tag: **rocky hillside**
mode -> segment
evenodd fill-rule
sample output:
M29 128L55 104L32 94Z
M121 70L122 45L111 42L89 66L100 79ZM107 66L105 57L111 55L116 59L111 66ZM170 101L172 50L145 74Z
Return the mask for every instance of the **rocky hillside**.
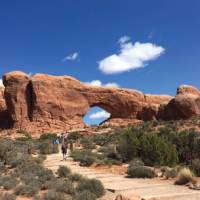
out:
M89 86L69 76L52 76L44 74L36 74L31 77L24 73L15 71L8 73L3 76L3 81L5 88L0 88L0 128L13 128L26 130L32 133L40 132L69 130L69 129L86 127L83 121L83 118L90 108L94 106L99 106L111 114L110 121L119 121L122 123L133 123L137 120L141 120L146 121L156 119L170 120L183 119L188 119L194 117L199 117L200 113L200 94L199 90L191 86L184 85L179 87L175 97L164 95L154 95L144 94L139 91L127 89Z

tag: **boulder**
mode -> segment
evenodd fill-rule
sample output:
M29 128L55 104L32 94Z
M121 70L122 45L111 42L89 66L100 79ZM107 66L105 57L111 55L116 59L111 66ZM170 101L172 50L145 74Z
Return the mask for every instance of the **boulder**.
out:
M169 120L188 119L194 117L199 117L200 115L200 93L198 89L192 86L183 85L179 87L178 87L176 96L172 99L167 104L163 105L160 106L159 111L158 118L161 118L165 120Z

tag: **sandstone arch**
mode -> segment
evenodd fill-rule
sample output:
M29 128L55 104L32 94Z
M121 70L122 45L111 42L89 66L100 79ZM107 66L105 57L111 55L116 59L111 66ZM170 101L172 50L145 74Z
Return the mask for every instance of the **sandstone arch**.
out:
M168 119L174 119L187 118L195 116L200 116L200 93L196 88L189 86L182 86L178 88L176 98L164 95L148 95L136 90L127 89L90 86L81 82L70 76L53 76L42 74L36 74L31 77L22 72L11 72L3 75L3 82L5 86L4 95L0 94L0 127L2 127L1 121L3 117L12 122L13 127L19 129L25 129L31 132L41 132L67 130L67 129L86 126L84 125L83 118L90 108L94 106L99 106L111 114L110 120L118 119L126 121L137 120Z

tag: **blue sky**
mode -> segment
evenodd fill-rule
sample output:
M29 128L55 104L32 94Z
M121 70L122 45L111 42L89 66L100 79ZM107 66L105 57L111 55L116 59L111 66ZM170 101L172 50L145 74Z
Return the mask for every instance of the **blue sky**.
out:
M200 88L199 76L200 72L200 0L170 0L166 1L154 0L149 1L145 0L86 0L82 1L72 0L36 0L32 1L22 0L18 1L14 0L0 0L0 75L13 70L20 70L30 73L47 73L55 75L61 75L65 74L74 76L80 80L86 82L97 80L103 84L114 83L121 87L138 89L146 93L167 94L174 95L177 87L181 84L190 84ZM121 64L123 70L119 69L117 74L116 70L110 69L110 64L114 63L112 67L116 69L119 65L112 61L114 56L114 60ZM124 59L123 54L127 46L133 51L128 52L128 58ZM126 35L128 39L123 43L119 43L119 39ZM136 56L138 48L142 55ZM105 61L99 70L101 61ZM144 54L146 48L150 50ZM137 49L136 44L140 44Z

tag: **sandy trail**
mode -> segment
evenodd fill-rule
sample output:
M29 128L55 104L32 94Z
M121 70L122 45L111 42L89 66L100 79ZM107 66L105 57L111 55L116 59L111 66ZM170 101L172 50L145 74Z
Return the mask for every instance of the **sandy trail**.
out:
M113 200L116 195L120 193L120 194L124 194L127 196L132 196L132 194L136 194L141 196L142 198L149 199L155 197L160 200L200 200L200 191L191 190L184 186L179 186L173 185L173 181L168 181L156 179L131 179L127 178L122 175L120 175L108 172L103 172L96 169L85 167L79 166L79 164L68 157L66 161L61 161L62 157L60 153L48 155L44 163L44 166L56 172L59 166L63 165L67 166L71 169L73 173L78 173L86 177L91 178L96 178L102 182L107 191L106 195L101 199L108 200Z

